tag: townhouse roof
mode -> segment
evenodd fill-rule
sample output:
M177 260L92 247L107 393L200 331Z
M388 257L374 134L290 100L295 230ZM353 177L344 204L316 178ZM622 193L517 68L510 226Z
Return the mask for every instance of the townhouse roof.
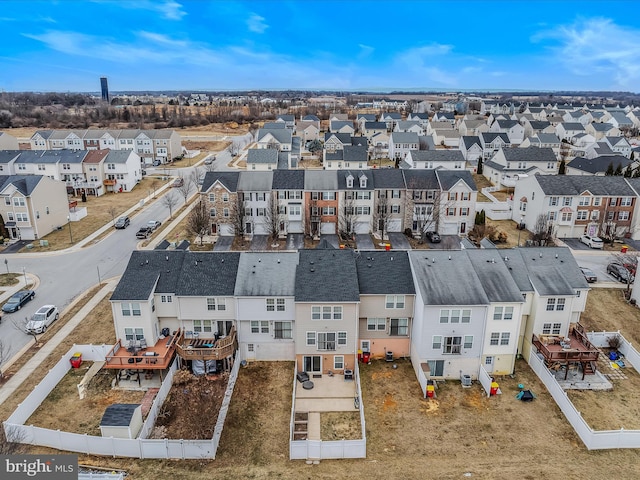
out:
M44 151L40 159L39 163L55 163L59 162L64 163L82 163L86 156L89 150L48 150Z
M286 129L286 124L283 122L265 122L262 128L263 130L278 129Z
M428 120L429 118L429 117L428 113L420 112L422 113L410 113L409 115L413 118L418 118L422 120Z
M213 185L218 182L230 192L235 192L238 190L239 174L241 172L235 171L212 171L205 174L201 190L203 192L210 190Z
M365 123L375 122L376 120L376 116L375 114L371 114L359 113L356 118L357 120L364 119L365 121Z
M12 185L23 195L26 197L30 196L43 177L42 175L16 175L4 176L0 176L0 192L4 190L7 186Z
M436 176L443 191L448 191L460 181L464 181L472 191L477 191L477 187L472 175L468 170L453 170L439 169L435 171Z
M420 122L416 120L407 120L405 121L398 121L396 124L396 128L400 131L407 130L412 127L419 127L421 128Z
M441 136L447 138L460 138L460 134L457 130L451 129L444 129L436 128L435 132L437 136Z
M468 128L476 128L487 123L485 119L464 119L462 123Z
M374 188L372 170L337 170L338 190L373 190ZM349 176L353 177L353 187L347 187L347 179ZM367 179L364 187L361 187L360 181L363 177Z
M33 138L37 135L38 135L45 139L49 139L54 130L37 130L33 135L31 138Z
M331 130L339 130L344 127L347 126L352 128L353 130L353 123L352 121L344 120L334 120L330 122L330 126Z
M538 148L540 147L528 147L524 148L505 148L501 149L507 162L516 162L520 161L535 162L556 162L557 160L556 156L552 149L548 147Z
M426 135L424 136L420 136L418 137L419 141L419 149L424 150L432 150L436 149L435 143L433 137L430 135Z
M505 129L510 129L519 124L520 123L514 120L496 120L496 122L500 128Z
M278 153L278 156L277 169L285 170L289 169L289 162L291 158L290 152L284 151ZM297 168L297 162L293 162L291 166L294 168Z
M313 127L317 130L318 130L317 122L313 121L307 121L301 120L296 122L296 130L301 131L306 129L312 126Z
M277 119L287 122L293 122L295 119L294 115L290 114L282 114L277 116Z
M291 130L287 129L263 129L258 130L257 139L259 143L266 135L270 135L278 142L282 144L290 144L292 141L292 134Z
M550 126L551 125L549 121L530 121L529 124L533 130L542 130Z
M625 143L628 147L628 142L625 137L619 136L605 136L606 141L612 146L613 146L620 143Z
M299 251L299 262L295 278L296 289L295 300L301 302L359 302L359 290L355 256L353 250L331 250L305 249Z
M0 164L6 164L12 161L17 159L20 155L22 151L18 150L0 150Z
M368 121L366 122L365 123L365 129L370 130L377 129L386 131L387 129L386 122Z
M237 187L239 191L257 191L262 192L271 191L273 180L273 171L253 171L249 172L245 171L240 173Z
M332 137L334 137L344 145L348 145L352 144L352 138L350 133L325 132L325 134L324 139L325 143Z
M404 174L406 188L410 190L435 190L439 189L439 185L435 170L431 169L411 169L409 170L402 170L403 176Z
M305 170L280 170L280 169L273 172L272 187L273 190L303 190L304 186Z
M588 285L575 259L567 247L526 247L505 251L502 260L507 267L516 284L521 292L529 292L536 290L540 296L574 296L577 289L587 289Z
M310 191L338 191L337 171L333 170L306 170L304 178L304 189Z
M380 118L386 119L397 120L401 120L401 114L396 112L384 112L380 114Z
M247 155L247 164L278 164L278 154L280 152L276 149L268 148L259 149L255 148L253 149L249 149Z
M161 293L175 293L177 281L179 277L184 256L186 252L178 251L133 251L126 268L111 297L111 301L132 300L147 300L154 292Z
M633 123L625 114L624 112L620 111L609 111L610 115L621 125L632 125Z
M577 157L566 164L568 165L566 166L592 174L601 173L605 173L610 165L612 165L614 170L619 166L623 169L633 162L633 161L621 155L600 155L600 156L592 158Z
M616 127L609 123L593 123L589 125L591 125L593 129L597 132L606 132Z
M109 150L108 154L105 161L111 163L120 163L122 164L127 162L132 152L133 151L127 150Z
M176 285L175 293L179 296L233 296L237 274L240 252L195 252L185 251Z
M88 129L85 133L83 138L88 140L95 139L99 139L103 138L106 134L111 134L110 132L106 130L92 129Z
M468 150L474 146L472 145L476 145L481 148L481 144L480 140L478 136L461 136L465 150Z
M351 145L354 146L361 146L368 147L368 138L363 136L352 136L351 139Z
M373 176L373 182L376 189L405 189L405 182L403 172L398 169L372 169L371 172Z
M474 266L466 252L474 252L479 250L465 250L453 252L438 250L423 250L419 251L410 251L409 256L412 266L416 283L421 295L424 305L485 305L489 304L489 298L484 289ZM499 280L507 284L505 277ZM497 270L494 265L492 271Z
M343 150L337 150L333 152L328 152L325 157L329 160L339 160L357 162L367 162L368 158L368 150L366 146L361 146L345 145Z
M410 153L412 160L417 161L451 162L464 162L465 160L461 150L411 150Z
M622 176L602 176L580 175L536 175L535 177L545 195L560 196L576 196L588 192L596 196L634 196L635 192L633 190Z
M538 140L539 138L540 143L547 144L559 144L560 142L559 138L553 133L545 133L539 132L537 135Z
M152 138L157 140L158 139L170 139L171 137L175 132L174 130L170 129L157 129L155 130L145 130L144 132L148 134L152 134Z
M439 118L445 118L449 120L454 120L455 118L455 116L453 112L436 112L435 116L436 115Z
M430 125L431 129L453 130L455 130L453 126L450 122L446 121L439 121L431 120Z
M508 268L500 258L501 252L498 251L494 248L487 248L464 250L469 259L485 293L490 302L514 302L519 303L523 302L522 292L510 279L510 274Z
M415 143L415 144L419 143L418 134L414 132L392 132L390 135L390 142L399 143Z
M72 133L71 130L65 130L67 129L63 130L53 130L49 137L50 140L63 140L65 139Z
M102 162L107 156L111 150L105 149L103 150L92 150L88 151L82 163L92 164L96 164Z
M321 120L315 115L309 114L311 115L305 115L301 120L303 121L318 122Z
M416 293L412 277L408 254L404 251L374 251L360 251L356 256L356 267L360 294L366 295L399 294L412 295Z
M234 291L234 296L272 296L294 296L295 290L296 269L298 264L298 252L265 253L241 252L239 261Z

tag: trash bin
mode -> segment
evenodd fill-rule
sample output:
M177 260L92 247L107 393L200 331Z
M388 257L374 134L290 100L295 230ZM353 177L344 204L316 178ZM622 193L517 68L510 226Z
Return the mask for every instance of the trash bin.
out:
M391 246L392 245L388 243L386 244L385 245L385 249L386 251L390 251Z
M363 352L362 357L362 359L363 363L367 363L367 365L370 361L370 352Z
M435 394L435 386L431 384L428 384L426 388L426 393L428 398L434 398Z
M387 351L385 355L385 358L386 362L393 362L393 352L391 351Z
M82 362L82 355L79 351L73 354L74 355L70 358L70 362L73 368L76 369L80 367Z
M497 382L493 382L491 383L490 392L490 396L492 396L497 395L499 387L499 385Z
M358 362L362 362L362 358L363 352L360 348L357 352Z
M628 246L626 245L622 245L621 249L621 253L627 253L628 249Z

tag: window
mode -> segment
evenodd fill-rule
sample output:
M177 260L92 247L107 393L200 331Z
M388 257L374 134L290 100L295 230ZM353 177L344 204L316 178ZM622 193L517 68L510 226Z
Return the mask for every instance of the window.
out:
M448 200L451 201L456 201L457 199L457 192L449 192L448 195Z
M228 202L229 200L229 195L228 193L224 193L223 192L222 197L223 202Z
M617 204L617 198L613 197L611 198L610 199L610 206L616 206Z
M285 311L285 299L283 298L278 298L277 300L276 298L276 303L277 311Z
M392 190L391 194L391 198L395 198L396 199L400 198L400 190Z
M460 215L463 216L468 216L469 214L469 208L467 207L461 207L460 210ZM526 203L525 205L525 210L526 208Z
M593 201L593 205L596 206L600 206L602 201L601 197L594 197Z
M10 206L11 204L11 198L9 197L5 197L5 206Z
M549 205L552 206L557 206L558 204L558 197L550 197L549 200Z
M269 311L275 311L275 299L266 299L266 310Z
M172 303L172 295L161 295L161 303Z
M289 208L289 213L290 217L295 216L301 216L301 206L299 205L290 205Z
M215 298L210 298L212 297L208 298L207 299L207 310L210 311L214 311L216 310L221 311L225 311L226 309L226 299L221 297Z
M513 316L513 311L514 307L500 307L500 306L495 308L493 318L495 320L512 320Z
M336 350L336 332L318 332L317 335L317 350Z
M292 322L288 321L281 322L277 320L274 324L274 338L279 339L292 339Z
M460 323L460 310L458 309L453 309L452 311L451 309L450 322L451 323Z
M135 316L141 316L141 314L140 303L136 302L132 302L131 305L132 315Z
M268 321L251 321L251 333L269 333L269 325Z
M588 216L588 211L586 210L578 210L576 216L576 220L587 220Z
M408 318L396 318L398 319L390 318L390 336L408 336Z
M252 208L248 207L245 207L245 216L249 217L252 216Z
M498 332L492 332L490 338L490 345L495 346L499 345L500 335L500 333Z
M215 217L217 213L215 208L211 208L210 211L210 217Z
M470 199L470 192L461 192L461 200L464 201L469 201Z
M211 333L213 330L212 321L210 320L194 320L193 323L193 330L194 332L203 333Z
M210 193L209 196L209 201L211 202L215 202L215 197L216 199L215 193Z
M564 222L570 222L572 218L572 213L570 212L563 212L562 215L561 220Z
M579 201L578 205L581 206L586 206L590 205L591 201L591 197L585 196L581 196L583 197L579 197Z
M355 198L358 200L370 200L371 198L371 192L369 191L364 192L362 191L358 191L357 193L356 191Z
M16 206L24 207L25 205L25 201L24 197L14 197L13 200L13 205Z
M342 332L337 332L337 344L340 346L346 346L347 344L347 332L345 331L340 331Z
M340 370L344 369L344 357L342 356L334 356L334 370Z
M207 310L210 311L215 311L216 307L215 302L215 298L207 298Z
M306 334L306 345L308 346L312 346L316 344L316 332L312 331L307 331Z
M265 216L266 214L266 209L264 208L257 208L257 216ZM282 208L281 206L280 208Z
M459 336L453 336L451 337L444 337L444 347L443 354L461 354L461 342L462 338Z
M140 340L144 339L144 332L142 328L125 328L125 340L130 341Z
M447 211L446 215L449 216L455 216L455 211L456 211L455 207L449 207L448 209L447 207Z
M312 320L320 320L321 318L321 307L319 306L312 306Z
M223 215L224 217L228 217L230 216L229 211L229 209L228 208L224 208L223 211Z
M564 311L565 303L565 299L563 298L558 298L557 301L556 310L559 311Z
M21 222L28 222L28 215L25 213L16 212L16 221Z
M436 335L438 336L433 336L432 343L432 348L438 350L442 348L442 336Z
M248 345L247 343L247 351L250 352L254 352L254 345L253 343L249 343Z
M474 348L473 347L473 335L465 335L464 338L463 348L468 349Z
M546 311L553 311L555 308L556 299L552 298L549 298L547 301Z
M131 316L131 307L130 303L121 303L121 311L123 316Z
M456 309L441 309L440 312L440 323L470 323L471 313L471 309L462 309L464 310Z
M559 335L560 333L561 328L562 324L560 323L554 323L553 325L550 323L547 323L543 324L543 334L552 334Z
M367 331L385 331L386 329L386 320L387 319L383 318L371 317L373 318L367 318Z
M392 205L391 208L391 212L392 214L396 214L400 213L400 206L398 205Z
M500 344L501 346L505 346L509 345L510 335L510 333L508 332L502 332L501 335L500 340Z
M328 216L329 215L335 215L335 207L322 207L322 215Z
M256 200L259 201L265 201L266 197L266 195L263 191L263 193L256 193Z
M399 309L405 307L405 295L387 295L386 297L385 308L390 309L394 308Z
M622 212L618 212L618 220L621 221L627 221L629 218L629 212L627 211L620 211Z
M557 217L557 212L548 212L547 215L548 220L551 221L555 221Z
M336 195L335 192L322 192L322 200L334 200L336 199Z

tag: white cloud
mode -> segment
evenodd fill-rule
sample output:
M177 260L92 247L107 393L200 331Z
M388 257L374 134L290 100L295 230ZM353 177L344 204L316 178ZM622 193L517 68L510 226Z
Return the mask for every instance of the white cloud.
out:
M265 22L265 18L252 12L247 20L247 25L249 30L253 32L262 34L270 26Z
M579 20L572 24L557 27L553 30L545 30L532 37L532 41L536 42L550 39L557 41L558 45L551 48L556 54L556 61L565 66L576 75L587 76L594 75L607 76L619 87L632 87L636 88L640 79L640 30L619 25L607 18L592 18L594 19Z
M114 4L121 8L152 11L160 14L164 18L170 20L181 20L187 13L183 10L183 6L179 3L173 0L141 0L133 1L111 0L91 0L96 3Z
M360 47L360 54L359 52L358 56L360 59L368 57L374 53L375 49L375 48L371 46L364 44L358 44L359 49Z
M449 54L453 49L453 45L437 44L428 45L409 49L402 52L396 57L396 62L409 73L411 78L420 85L428 86L432 83L447 86L454 86L458 83L456 75L441 68L436 62L442 60L442 56Z

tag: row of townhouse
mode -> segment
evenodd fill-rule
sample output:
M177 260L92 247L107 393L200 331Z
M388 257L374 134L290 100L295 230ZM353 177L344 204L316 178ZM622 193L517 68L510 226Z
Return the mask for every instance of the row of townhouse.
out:
M144 340L146 345L168 344L166 336L186 335L215 345L219 338L236 335L241 359L252 361L297 360L298 369L315 374L339 373L354 368L359 350L380 358L391 352L394 357L410 357L424 391L427 379L457 379L463 374L476 378L480 365L495 375L513 374L516 357L530 353L534 335L568 336L583 312L589 288L568 248L522 248L502 252L483 250L387 252L320 249L291 252L243 252L135 251L110 300L118 345Z
M584 234L600 236L607 238L621 238L629 236L635 239L640 238L640 213L636 207L640 196L640 179L617 176L547 175L534 175L521 179L515 183L512 219L525 224L527 229L534 231L541 215L546 220L547 226L559 238L575 238Z
M277 224L278 234L303 233L314 236L322 234L335 234L404 232L408 227L416 236L433 229L443 234L465 234L473 225L477 195L477 188L470 172L463 170L425 169L402 170L398 169L371 169L367 170L278 170L267 172L207 172L201 188L201 195L210 213L212 235L261 234L273 234L273 226Z
M83 192L87 194L99 196L107 192L120 192L132 190L142 178L142 165L140 156L132 150L106 150L6 150L0 151L0 175L44 175L61 182L76 194Z
M144 163L151 163L156 160L165 163L183 154L181 138L179 134L171 129L144 130L136 129L108 130L90 129L86 130L37 130L30 139L31 150L101 150L108 149L118 151L133 151L138 154Z

